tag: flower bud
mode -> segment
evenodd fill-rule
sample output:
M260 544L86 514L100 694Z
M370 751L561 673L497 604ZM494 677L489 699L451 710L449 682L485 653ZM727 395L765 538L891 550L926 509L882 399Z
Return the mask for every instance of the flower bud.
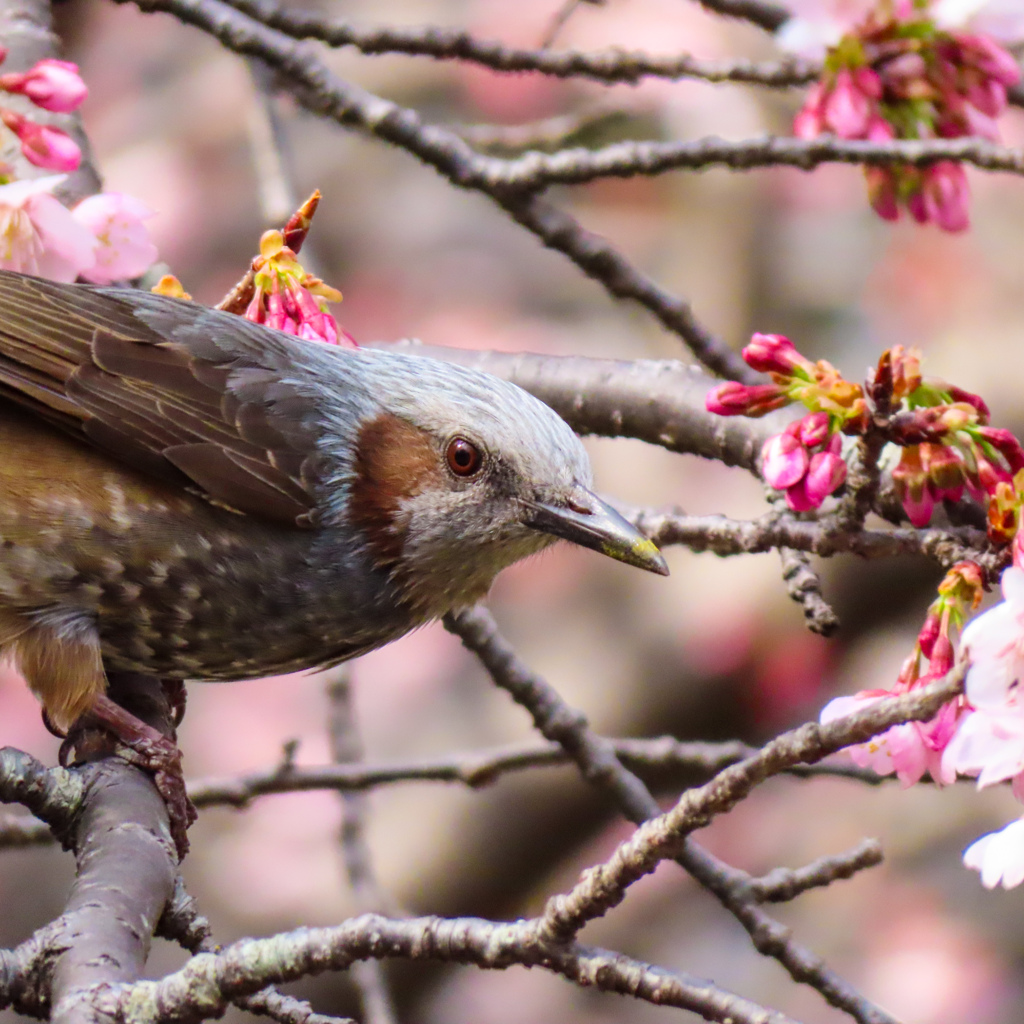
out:
M828 440L830 431L830 422L828 414L824 412L816 412L803 417L798 423L798 438L807 448L815 448L820 446Z
M840 138L853 139L862 138L866 133L873 110L869 97L860 89L859 84L849 70L844 68L837 73L834 85L824 101L823 116L825 126Z
M808 467L805 484L808 499L814 508L819 507L826 497L834 492L845 482L847 475L847 467L844 460L831 452L819 452L811 457Z
M23 154L28 161L36 166L52 170L66 172L76 170L81 160L81 151L73 139L60 129L38 124L8 110L2 110L0 114L4 124L18 136Z
M971 405L977 410L980 424L988 424L990 417L990 411L984 400L979 396L953 385L943 385L944 389L956 403L965 403Z
M1012 432L1004 428L996 428L984 426L977 429L976 434L986 441L1000 453L1006 461L1011 474L1015 474L1024 467L1024 450Z
M934 506L934 497L928 484L927 476L922 463L920 445L903 447L900 463L892 470L892 478L902 505L912 525L919 528L928 525Z
M86 98L88 90L81 78L76 64L54 59L45 59L38 62L26 73L10 73L0 76L0 89L25 95L36 105L48 111L65 113L75 110Z
M763 447L761 457L763 479L772 487L778 490L784 490L790 487L803 477L807 470L809 460L807 450L798 439L787 433L782 433L769 438Z
M965 479L965 471L963 462L958 453L948 446L930 443L924 443L919 446L922 466L927 475L936 498L947 498L958 501L961 495Z
M776 385L759 385L747 386L734 381L728 381L716 387L706 396L705 405L708 412L725 416L736 415L759 416L788 404L790 399L783 389Z
M782 335L754 333L750 343L742 350L742 356L749 366L758 371L777 374L788 377L798 368L808 369L812 364L798 352L789 339Z

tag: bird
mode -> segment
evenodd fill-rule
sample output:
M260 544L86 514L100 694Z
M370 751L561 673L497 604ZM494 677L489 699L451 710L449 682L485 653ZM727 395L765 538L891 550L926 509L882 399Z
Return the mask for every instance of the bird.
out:
M365 653L485 596L499 571L561 538L658 574L669 572L658 548L593 491L590 461L577 435L552 409L520 388L486 373L405 352L341 348L300 339L198 303L134 289L60 283L0 270L0 656L18 668L58 733L104 708L111 726L108 678L137 672L167 680L238 680L328 667Z

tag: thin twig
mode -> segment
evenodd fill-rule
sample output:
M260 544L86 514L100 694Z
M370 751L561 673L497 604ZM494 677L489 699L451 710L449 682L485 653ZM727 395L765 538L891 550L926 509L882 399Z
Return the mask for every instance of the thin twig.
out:
M341 792L342 818L339 837L345 871L359 912L384 912L389 904L378 881L365 831L368 808L366 794L359 792ZM332 757L336 764L357 764L363 760L363 748L352 701L350 665L342 665L328 672L325 682L329 707L328 734ZM365 960L352 965L352 977L358 991L366 1024L395 1024L397 1016L382 964L379 960Z
M758 902L788 902L812 888L826 887L835 881L850 878L861 871L881 864L884 858L881 846L876 839L865 839L855 847L841 854L823 857L802 868L793 870L778 867L765 875L751 880L748 886L749 895Z
M821 579L810 563L810 558L807 553L787 547L778 548L782 566L782 577L787 586L788 595L802 607L807 625L812 632L825 637L831 636L838 629L839 621L835 612L825 599L822 592Z
M517 73L533 71L561 78L586 78L609 84L621 82L636 83L646 76L670 79L697 78L712 82L740 82L780 88L809 83L820 73L819 65L794 57L775 62L704 60L687 54L655 57L641 51L628 51L618 48L588 53L572 50L551 50L547 41L536 49L507 46L497 41L478 39L464 30L433 27L358 27L347 21L295 10L270 0L227 0L231 7L263 25L297 40L312 39L333 47L351 46L368 55L392 53L427 57L442 61L457 60L474 63L499 72Z

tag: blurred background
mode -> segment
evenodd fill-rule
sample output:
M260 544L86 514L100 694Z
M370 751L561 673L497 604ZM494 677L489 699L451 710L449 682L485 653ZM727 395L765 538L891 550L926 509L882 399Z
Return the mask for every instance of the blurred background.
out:
M892 343L921 346L928 372L986 397L997 425L1024 430L1018 382L1024 333L1024 182L971 171L973 229L962 237L879 220L869 211L859 170L828 166L809 175L795 170L679 173L556 191L555 197L671 291L690 299L700 319L738 348L754 330L788 333L804 353L832 360L854 380ZM727 560L670 549L667 581L564 546L504 573L491 596L496 619L522 655L605 735L747 740L756 743L811 717L835 694L891 685L920 625L940 572L925 561L863 563L845 557L823 566L826 593L843 623L830 642L805 631L801 610L787 599L776 554ZM861 990L907 1024L1018 1022L1024 989L1024 890L988 893L959 860L967 843L1018 815L1008 791L864 786L853 781L776 779L697 837L718 855L755 874L841 850L869 834L884 842L886 864L779 909L795 934ZM613 301L561 256L548 252L481 197L456 191L409 156L315 120L281 97L274 103L297 196L324 192L309 245L322 277L345 293L338 320L360 342L415 336L430 344L632 358L688 358L683 346L642 311ZM175 20L93 0L71 0L56 7L58 28L92 91L82 113L108 190L131 192L156 210L151 226L163 258L198 300L215 303L245 269L267 224L261 197L266 112L247 63ZM530 915L629 832L571 769L520 772L480 791L425 783L394 786L369 797L369 838L380 880L400 912L511 918ZM492 136L580 119L582 141L786 133L800 93L660 80L610 88L395 56L367 58L346 50L327 58L340 73L439 122ZM339 800L330 793L266 797L246 811L207 810L196 827L184 874L220 940L338 921L355 911L338 852ZM369 761L426 758L530 738L530 722L438 625L355 663L355 704ZM624 905L583 934L590 941L714 981L810 1024L847 1020L753 951L745 932L672 863L634 887ZM324 680L311 676L192 687L181 737L188 777L231 774L278 763L284 743L295 739L299 764L329 761ZM387 966L402 1021L423 1024L593 1024L688 1019L687 1015L575 988L543 973L397 964ZM760 486L745 473L626 440L588 441L600 491L628 502L752 518L766 509ZM557 38L560 46L621 46L710 57L772 57L771 40L755 28L713 17L687 0L613 0L579 7ZM321 9L363 23L450 25L531 47L545 36L561 0L340 0ZM55 849L0 853L0 946L14 945L61 911L74 864ZM22 682L0 675L0 740L53 762L57 750ZM293 989L327 1014L358 1014L346 977L320 977ZM155 977L184 961L182 952L158 942L149 968ZM1024 114L1014 110L1002 122L1008 143L1024 144Z

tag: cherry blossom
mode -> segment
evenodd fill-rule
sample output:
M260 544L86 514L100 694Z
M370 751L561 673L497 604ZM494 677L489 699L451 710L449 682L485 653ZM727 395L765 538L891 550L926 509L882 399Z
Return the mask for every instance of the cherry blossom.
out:
M964 853L963 860L965 866L980 872L982 884L990 890L1000 884L1006 890L1024 883L1024 819L1018 819L997 832L986 834L974 842Z
M78 204L71 213L77 222L87 228L97 241L94 265L81 271L81 276L92 283L107 284L136 277L145 272L157 259L158 252L143 222L152 216L154 211L141 201L123 193L112 192L90 196Z
M939 587L938 597L930 607L913 652L905 661L892 691L873 689L834 699L821 712L820 721L824 723L869 706L887 696L909 692L945 675L955 663L951 633L981 601L983 574L974 562L961 562L952 567ZM919 782L927 773L939 785L951 783L956 777L956 768L948 756L949 748L958 736L969 710L965 701L960 698L945 703L928 722L909 722L894 726L864 743L851 746L846 750L857 765L869 768L882 775L895 774L903 787Z
M58 175L0 185L0 264L4 269L33 274L64 282L71 282L85 269L95 262L96 239L52 194L52 190L65 179L63 175Z

